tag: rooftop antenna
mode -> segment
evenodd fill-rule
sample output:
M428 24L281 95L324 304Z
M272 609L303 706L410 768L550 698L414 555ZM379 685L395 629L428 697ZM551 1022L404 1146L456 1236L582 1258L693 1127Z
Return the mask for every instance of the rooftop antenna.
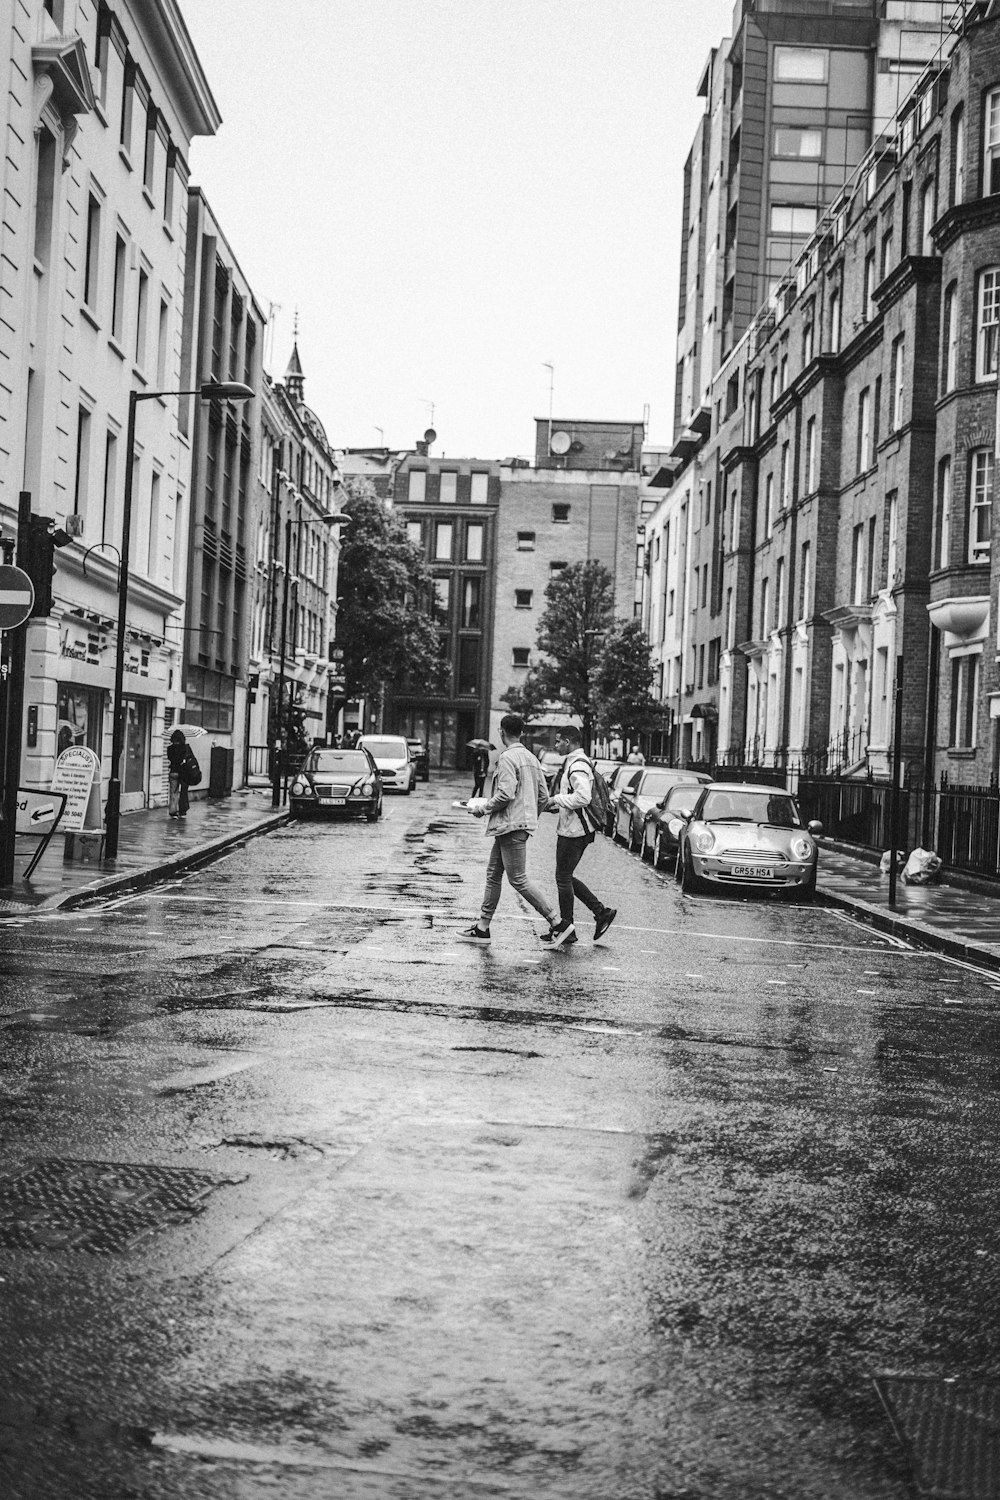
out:
M378 431L380 436L380 446L383 447L385 446L384 441L384 430L382 427L375 425L374 430Z
M281 309L282 305L272 301L268 305L268 316L265 341L265 364L269 366L273 360L273 342L275 329L276 315Z
M421 398L423 402L429 409L429 423L432 428L434 424L435 406L435 402L426 398Z
M548 435L547 450L551 451L553 419L554 368L554 364L550 362L543 362L543 367L548 369L550 373L549 390Z

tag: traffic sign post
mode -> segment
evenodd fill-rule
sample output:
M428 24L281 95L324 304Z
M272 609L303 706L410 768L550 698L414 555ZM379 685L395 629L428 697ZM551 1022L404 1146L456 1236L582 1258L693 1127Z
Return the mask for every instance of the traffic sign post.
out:
M29 576L20 569L5 564L0 569L0 578L7 576L11 586L6 604L7 618L21 622L1 627L8 633L2 637L9 644L5 690L6 705L4 742L0 747L2 758L2 800L0 804L0 887L13 885L14 875L18 790L20 771L27 627L26 623L35 602ZM19 498L17 556L23 562L29 553L31 498L30 492L21 492ZM27 582L28 590L25 594L22 580Z
M30 576L19 567L8 565L0 565L0 631L8 631L16 628L29 618L34 604L34 590Z

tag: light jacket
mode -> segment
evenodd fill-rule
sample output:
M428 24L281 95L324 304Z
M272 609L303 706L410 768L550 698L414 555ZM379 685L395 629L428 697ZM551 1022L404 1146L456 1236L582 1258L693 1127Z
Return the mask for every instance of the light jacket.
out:
M505 748L499 758L492 777L491 792L486 804L486 835L496 837L519 831L533 832L537 826L539 813L548 796L544 775L536 757L518 741Z
M559 807L557 830L557 837L584 837L595 831L587 819L586 827L580 811L588 807L593 793L593 774L589 760L582 749L571 752L565 760L557 782L555 793L551 799Z

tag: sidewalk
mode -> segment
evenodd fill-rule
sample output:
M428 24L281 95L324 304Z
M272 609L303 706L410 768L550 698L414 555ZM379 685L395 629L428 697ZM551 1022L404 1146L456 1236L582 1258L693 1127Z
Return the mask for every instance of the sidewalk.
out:
M78 906L99 895L105 896L155 883L217 857L229 847L282 825L290 816L286 808L272 809L270 785L241 788L225 798L192 800L186 819L170 819L165 806L122 815L120 826L118 858L114 861L64 861L64 837L57 832L28 883L21 878L36 847L34 839L18 838L14 886L0 888L0 920Z

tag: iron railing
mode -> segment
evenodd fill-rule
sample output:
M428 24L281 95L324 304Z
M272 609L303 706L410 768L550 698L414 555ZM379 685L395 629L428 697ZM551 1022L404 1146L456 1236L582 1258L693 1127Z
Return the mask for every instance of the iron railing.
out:
M935 850L947 866L985 876L996 877L1000 871L1000 789L996 786L949 786L947 776L943 774L937 797L937 810Z

